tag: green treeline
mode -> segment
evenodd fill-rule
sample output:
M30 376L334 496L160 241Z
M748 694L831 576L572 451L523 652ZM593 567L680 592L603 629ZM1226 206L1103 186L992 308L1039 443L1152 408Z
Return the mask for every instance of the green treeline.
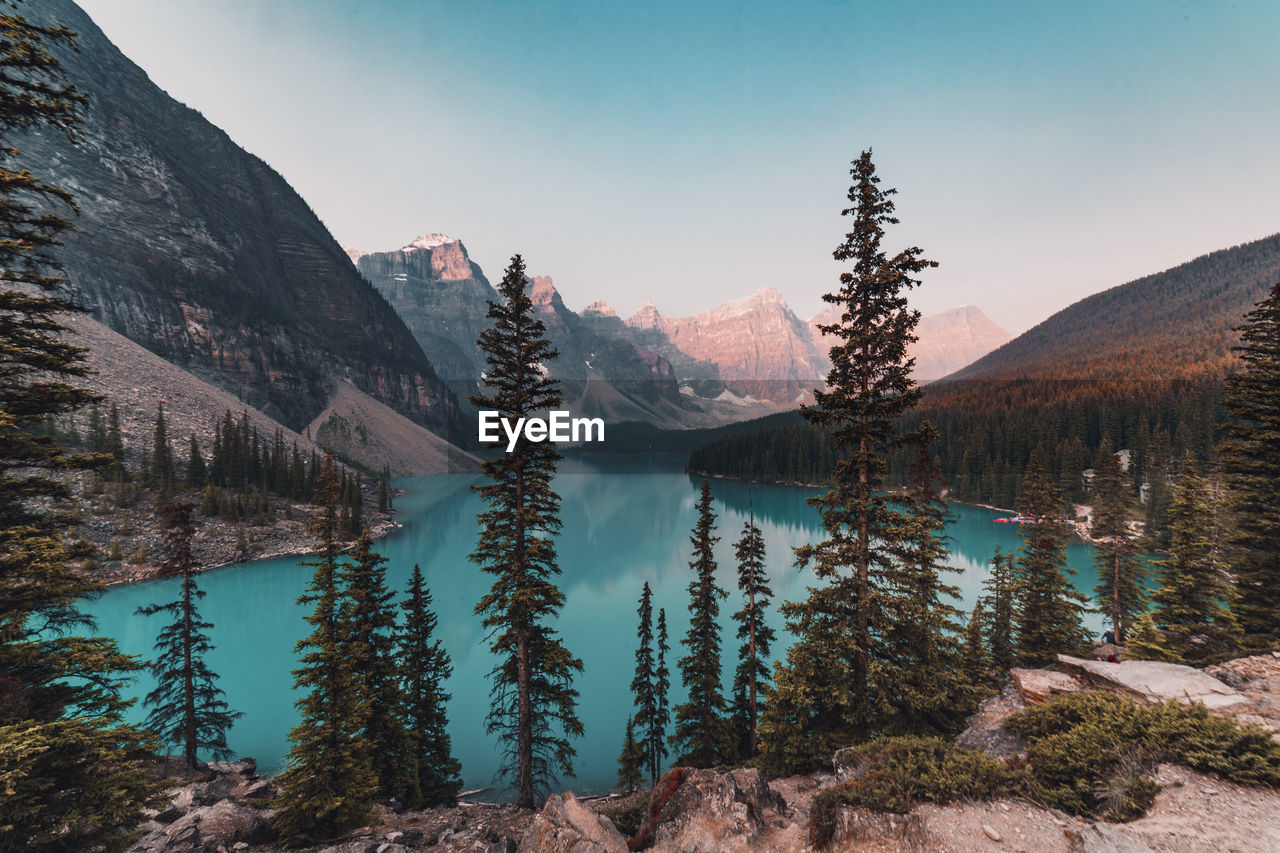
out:
M1090 467L1105 439L1116 449L1128 449L1136 486L1147 481L1153 489L1162 489L1188 451L1201 462L1211 458L1220 436L1223 382L1209 380L1178 382L1070 383L1058 380L996 382L969 380L925 386L918 409L902 418L900 428L908 432L927 419L940 434L934 450L951 499L1012 507L1020 478L1035 451L1067 499L1079 501L1086 495L1082 472ZM807 424L723 437L693 450L687 467L698 472L756 481L831 485L836 456L829 431L819 425ZM890 458L889 484L904 484L907 456L897 453Z

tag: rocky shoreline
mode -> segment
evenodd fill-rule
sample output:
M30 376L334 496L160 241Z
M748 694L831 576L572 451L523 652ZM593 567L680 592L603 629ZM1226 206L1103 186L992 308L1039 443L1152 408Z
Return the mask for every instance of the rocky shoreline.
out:
M99 556L81 565L106 587L149 581L160 575L163 558L164 524L154 509L155 495L145 492L130 506L121 508L95 489L89 475L80 475L73 490L78 494L79 518L73 535L93 546ZM273 496L273 518L261 524L251 520L236 523L221 517L208 518L196 511L193 549L201 573L233 565L291 556L301 557L315 552L316 539L308 529L308 521L317 509L308 503ZM366 484L364 523L375 540L382 539L401 526L390 513L378 512L376 493ZM199 505L199 495L185 494L181 497ZM111 559L116 549L120 558ZM345 544L354 545L354 537Z

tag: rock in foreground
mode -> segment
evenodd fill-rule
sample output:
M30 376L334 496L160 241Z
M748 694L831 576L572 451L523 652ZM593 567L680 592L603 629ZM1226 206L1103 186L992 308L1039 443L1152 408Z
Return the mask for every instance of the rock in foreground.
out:
M1244 696L1206 672L1189 666L1153 661L1125 661L1117 663L1087 660L1060 654L1057 659L1060 667L1087 687L1108 690L1147 704L1155 704L1175 699L1186 703L1201 702L1212 711L1225 710L1245 703Z

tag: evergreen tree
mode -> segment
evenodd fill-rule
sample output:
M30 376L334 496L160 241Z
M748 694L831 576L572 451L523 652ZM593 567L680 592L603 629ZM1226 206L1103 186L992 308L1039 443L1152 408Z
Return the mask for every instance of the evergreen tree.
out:
M161 566L162 576L181 577L180 597L172 603L138 608L139 615L167 614L175 620L161 631L155 646L160 656L149 665L158 685L143 700L150 709L145 725L166 743L180 747L187 765L194 770L200 767L198 755L203 752L220 761L233 755L226 742L227 731L242 714L230 710L217 683L217 675L208 668L204 658L213 647L207 632L214 626L200 618L196 602L205 595L197 586L194 575L200 569L192 550L194 527L192 523L192 503L178 502L165 507L163 514L167 526L164 543L165 559Z
M1068 576L1074 573L1066 567L1066 547L1069 536L1067 525L1061 515L1062 502L1057 489L1040 462L1038 453L1033 453L1022 483L1018 511L1035 521L1018 527L1023 541L1015 567L1014 597L1016 601L1015 614L1019 659L1024 665L1039 666L1054 662L1058 653L1076 653L1086 645L1087 637L1082 621L1085 600L1072 588Z
M892 734L958 734L976 702L972 682L963 677L961 637L963 613L954 605L960 594L955 586L944 582L944 574L960 571L947 565L949 555L943 536L947 509L941 498L942 485L931 450L936 434L926 421L916 438L908 485L898 498L900 515L894 529L896 554L881 567L872 627L879 646L874 657L884 679L877 689L875 712L879 730Z
M1239 626L1231 608L1236 594L1228 575L1216 527L1216 502L1212 500L1209 485L1198 473L1192 455L1186 454L1170 508L1170 544L1168 556L1155 563L1159 583L1153 594L1152 625L1161 635L1159 659L1196 665L1202 665L1221 659L1236 649L1239 639ZM1154 648L1142 652L1156 657ZM1139 653L1129 648L1130 657Z
M633 718L628 717L622 749L618 759L618 786L624 793L631 793L642 786L644 777L645 751L641 744L635 739L634 734Z
M491 674L493 688L486 730L499 736L507 758L499 772L513 778L519 807L533 808L557 773L571 774L575 751L568 739L582 735L582 725L576 714L578 693L571 684L582 663L567 650L552 625L564 602L564 594L553 581L559 572L553 538L560 528L559 499L551 485L560 455L551 442L531 442L521 436L510 453L501 453L483 463L483 472L490 482L474 487L489 507L477 516L481 534L470 559L495 578L492 588L476 606L498 662ZM493 323L476 342L486 354L485 395L470 397L472 404L514 420L562 405L558 382L547 376L541 366L557 356L527 294L524 261L515 254L498 288L501 301L489 303L488 317Z
M716 584L715 574L717 566L712 547L720 538L714 535L715 520L709 483L704 479L697 507L698 519L690 538L693 548L693 558L689 565L696 575L689 585L691 623L683 643L687 653L679 662L682 681L689 695L686 702L674 708L674 730L670 740L678 755L676 764L706 769L734 759L731 731L725 716L726 703L721 691L720 628L718 622L720 602L728 593Z
M389 468L384 468L379 480L378 511L384 513L389 512L391 507L389 493Z
M349 524L348 529L352 536L359 536L364 527L363 512L362 480L358 474L351 479L349 495Z
M651 784L656 785L661 771L661 762L666 753L664 722L659 720L659 711L653 643L652 592L647 580L643 586L638 610L639 622L637 633L639 645L636 655L636 666L631 686L636 710L635 722L640 731L639 743L644 756L643 768L651 777Z
M768 685L770 648L775 637L774 632L765 622L764 613L773 595L764 563L765 545L761 531L754 523L754 513L750 511L741 539L734 545L738 568L738 587L744 597L744 607L733 615L738 624L737 637L742 641L733 687L735 706L734 720L738 731L742 758L752 758L757 752L757 724L761 700Z
M1162 634L1156 626L1152 613L1148 612L1141 615L1135 622L1125 646L1125 658L1131 660L1153 660L1177 663L1183 662L1182 657L1171 649Z
M983 684L989 680L989 661L983 637L983 630L988 618L980 598L973 609L965 631L964 650L962 661L962 671L970 684L979 685Z
M44 427L47 419L76 411L94 398L76 383L87 374L83 348L64 340L59 315L77 310L54 253L68 224L58 214L76 209L70 193L39 178L40 164L22 159L23 133L43 129L76 140L84 97L69 84L53 51L74 48L74 34L61 26L41 27L14 13L12 3L0 15L0 271L0 849L37 852L127 848L158 794L148 764L156 744L142 729L122 722L129 703L121 697L122 686L140 666L108 639L83 635L95 628L79 603L99 587L94 577L71 564L88 555L71 549L60 535L72 521L55 507L71 495L61 472L95 467L101 459L69 454Z
M768 767L775 772L790 772L824 763L835 749L871 735L879 724L875 710L894 674L881 669L876 658L885 652L872 627L885 624L878 600L908 530L902 496L886 490L887 458L912 437L901 435L898 421L916 405L920 393L910 377L913 361L906 355L920 314L908 308L905 292L919 283L916 277L934 264L915 246L889 257L882 246L885 226L896 223L892 189L882 191L869 150L854 161L847 214L853 217L852 229L833 256L852 265L840 277L840 288L822 298L842 310L838 321L819 328L834 339L826 390L815 391L815 405L801 410L807 420L831 433L835 459L831 490L807 501L819 512L827 538L796 550L797 565L811 565L819 582L802 602L786 602L781 609L796 640L775 675L770 702L760 723L761 747Z
M88 449L95 453L109 453L106 429L99 406L95 404L90 408L88 427Z
M453 672L449 655L436 635L437 617L431 609L432 597L419 567L415 564L403 604L404 622L398 641L398 659L401 673L400 684L404 699L404 728L409 734L412 780L403 805L412 810L441 806L454 806L461 787L461 765L452 755L446 707L451 697L443 686Z
M187 464L185 475L185 483L188 488L194 490L203 489L208 479L207 467L195 435L193 433L190 438Z
M666 663L670 650L665 608L660 608L658 613L657 630L657 651L654 675L654 691L656 712L654 720L653 730L657 735L656 741L650 744L651 777L656 766L657 776L654 780L654 785L661 774L662 763L668 752L664 736L670 722L671 712L669 700L670 680L670 671Z
M157 406L157 415L152 443L153 452L149 471L146 475L151 485L157 489L160 506L167 505L172 499L176 477L173 452L167 434L167 426L162 402Z
M986 631L992 667L1003 677L1017 663L1017 651L1014 630L1015 610L1014 587L1015 581L1014 554L1003 554L997 545L990 566L992 571L984 584L986 609L989 613Z
M1095 591L1100 608L1110 615L1113 634L1117 643L1123 643L1129 625L1146 609L1145 566L1130 535L1128 520L1128 511L1133 489L1131 481L1109 441L1104 438L1094 465L1092 534L1098 542L1094 560L1098 571L1098 581Z
M1280 636L1280 439L1280 323L1280 282L1272 286L1269 295L1249 313L1240 329L1239 369L1228 378L1224 403L1230 418L1225 424L1226 436L1221 449L1222 465L1234 515L1236 559L1232 560L1238 595L1236 610L1239 625L1251 647L1262 648L1273 644Z
M339 586L342 591L341 617L345 633L340 642L358 690L364 724L363 739L371 756L373 770L383 799L395 799L402 803L410 796L414 773L409 738L403 723L403 695L400 689L395 651L396 623L393 596L385 584L385 557L374 550L372 536L365 528L347 559L341 563L338 573Z
M113 401L109 411L107 438L108 443L107 452L114 458L116 471L123 472L126 457L124 449L118 406Z
M306 692L295 704L302 718L290 733L291 746L286 770L280 775L281 807L275 821L276 831L286 838L299 834L328 839L371 821L379 783L363 733L367 717L361 688L344 645L347 635L339 578L341 563L338 518L339 484L336 458L330 448L326 448L317 479L316 499L319 509L309 527L320 543L316 558L302 564L314 567L314 575L298 604L314 606L307 620L313 632L294 646L300 665L293 671L296 687Z

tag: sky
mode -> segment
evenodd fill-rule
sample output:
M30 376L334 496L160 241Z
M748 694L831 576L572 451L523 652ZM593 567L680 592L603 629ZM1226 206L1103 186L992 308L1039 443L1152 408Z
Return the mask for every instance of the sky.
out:
M571 309L604 298L624 317L648 300L669 316L689 315L766 286L775 286L802 318L817 312L842 269L830 256L851 223L843 217L850 161L870 147L885 187L896 187L900 223L886 235L890 251L916 244L940 264L910 298L927 315L960 304L976 305L1015 335L1082 297L1204 254L1280 231L1280 50L1280 2L1099 1L1095 2L686 2L416 0L78 0L104 32L158 84L278 170L310 204L341 244L371 251L396 249L424 232L443 232L460 239L493 282L517 251L534 274L550 275Z

